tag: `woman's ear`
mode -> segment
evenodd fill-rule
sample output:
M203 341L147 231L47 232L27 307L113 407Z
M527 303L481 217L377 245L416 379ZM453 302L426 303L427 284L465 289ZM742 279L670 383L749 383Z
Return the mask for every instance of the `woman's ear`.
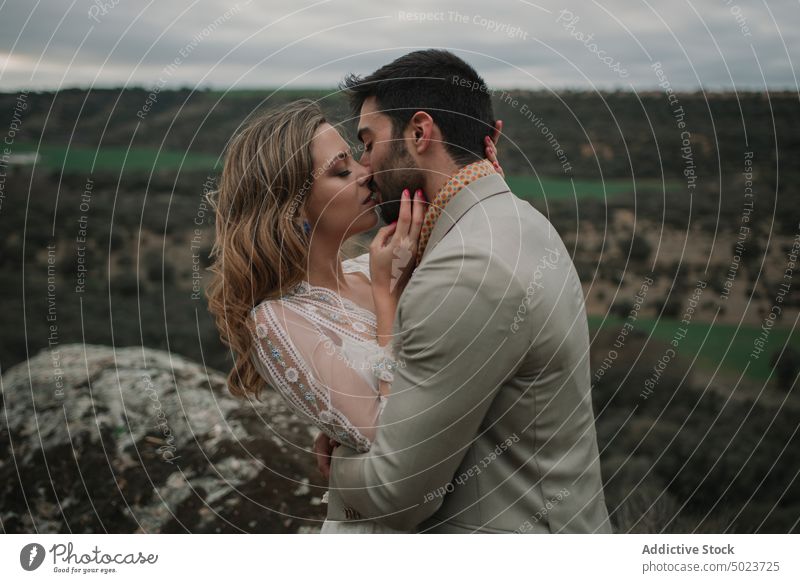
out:
M432 118L428 113L421 111L417 111L412 117L409 123L412 135L412 145L417 154L422 154L428 150L434 137L435 129L434 123Z
M312 229L311 225L307 218L304 215L300 217L299 226L303 231L306 236L310 236Z

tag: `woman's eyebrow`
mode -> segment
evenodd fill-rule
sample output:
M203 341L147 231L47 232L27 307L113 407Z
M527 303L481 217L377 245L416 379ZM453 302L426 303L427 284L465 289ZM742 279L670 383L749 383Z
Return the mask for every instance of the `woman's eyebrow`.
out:
M349 152L343 150L339 152L332 158L328 162L325 166L326 169L330 169L334 165L340 160L345 160L350 155Z

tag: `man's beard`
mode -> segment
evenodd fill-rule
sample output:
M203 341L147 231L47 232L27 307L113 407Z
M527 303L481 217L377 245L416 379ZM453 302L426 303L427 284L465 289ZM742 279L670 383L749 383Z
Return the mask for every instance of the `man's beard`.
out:
M373 178L373 182L376 183L381 196L381 202L378 208L379 212L385 223L389 224L398 220L399 216L402 191L407 188L412 196L417 189L422 190L424 185L424 176L413 158L407 150L402 138L392 142L391 154L384 167L379 170Z

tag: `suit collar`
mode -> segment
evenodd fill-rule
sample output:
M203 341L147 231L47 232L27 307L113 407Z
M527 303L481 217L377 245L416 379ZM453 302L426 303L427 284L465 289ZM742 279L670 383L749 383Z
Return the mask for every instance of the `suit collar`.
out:
M452 228L459 219L471 208L482 201L494 195L510 191L508 185L500 174L493 174L479 179L463 187L448 203L444 208L434 227L422 257L424 258Z

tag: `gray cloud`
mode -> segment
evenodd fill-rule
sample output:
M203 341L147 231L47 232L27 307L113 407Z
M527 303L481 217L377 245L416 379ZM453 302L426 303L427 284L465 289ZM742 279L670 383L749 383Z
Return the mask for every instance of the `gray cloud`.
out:
M654 88L657 80L649 65L659 60L674 87L684 89L764 89L760 65L769 88L796 88L793 64L800 62L800 31L789 23L800 21L800 4L793 0L680 2L665 5L652 0L634 1L575 2L573 8L556 1L535 2L527 0L400 2L384 0L367 4L349 0L309 1L300 6L274 0L135 2L131 0L41 0L37 3L11 0L0 7L0 89L138 85L235 87L334 86L347 72L368 72L411 49L434 46L451 48L473 63L491 86L510 88ZM598 57L597 50L629 74L622 77ZM578 20L571 22L560 13L566 6Z

